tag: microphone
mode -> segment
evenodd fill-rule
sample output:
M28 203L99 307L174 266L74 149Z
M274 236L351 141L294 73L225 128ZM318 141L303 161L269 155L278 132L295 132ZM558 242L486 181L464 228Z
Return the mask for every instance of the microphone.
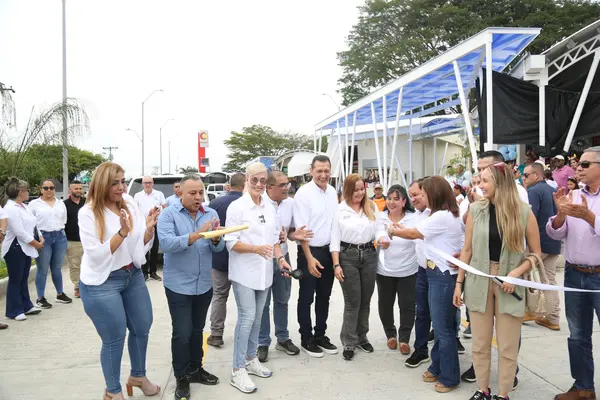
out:
M285 273L286 273L289 275L293 278L297 280L301 279L304 275L302 270L296 269L291 271L287 269L282 269L282 274Z
M501 285L505 282L496 277L495 277L491 279L493 280L492 281L499 286L503 286ZM512 292L511 295L517 299L517 300L522 301L522 297L519 296L516 292Z

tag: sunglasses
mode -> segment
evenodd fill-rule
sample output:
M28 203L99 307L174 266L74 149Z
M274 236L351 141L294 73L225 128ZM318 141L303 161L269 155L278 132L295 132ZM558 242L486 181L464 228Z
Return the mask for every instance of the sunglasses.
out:
M53 186L44 186L41 188L45 191L54 191L55 189L55 187Z
M523 173L523 177L526 179L530 176L536 172L531 172L533 173Z
M590 167L592 163L593 164L600 164L600 162L587 161L586 159L586 161L582 161L578 163L578 166L583 167L581 168L586 169Z
M262 178L259 180L258 178L254 177L250 179L250 183L254 185L256 185L259 183L264 186L265 185L267 184L267 180L266 178Z
M291 185L290 183L280 183L282 184L274 185L282 189L288 189L292 186Z

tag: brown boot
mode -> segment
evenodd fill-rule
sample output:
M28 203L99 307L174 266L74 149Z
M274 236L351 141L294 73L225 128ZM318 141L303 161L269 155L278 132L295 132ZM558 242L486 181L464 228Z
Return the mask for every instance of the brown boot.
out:
M573 386L568 392L556 395L553 400L596 400L596 395L594 391L579 390Z

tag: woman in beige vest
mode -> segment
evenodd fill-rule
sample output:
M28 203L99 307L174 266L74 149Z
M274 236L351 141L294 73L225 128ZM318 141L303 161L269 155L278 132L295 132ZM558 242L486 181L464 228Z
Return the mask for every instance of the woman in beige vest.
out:
M516 184L509 168L504 163L500 162L491 165L481 173L481 182L480 187L483 193L483 200L470 204L469 213L467 218L465 243L460 257L462 261L487 274L519 278L532 267L525 258L524 237L530 252L541 254L539 231L535 217L528 204L519 200ZM508 400L508 393L512 388L517 365L517 359L522 317L525 312L525 288L504 282L500 287L489 278L464 272L461 268L457 279L453 303L459 308L462 304L461 296L464 288L464 299L469 310L473 337L472 355L479 389L470 399L475 400L488 400L492 399L489 387L492 337L495 317L496 325L496 335L499 353L499 393L497 399ZM523 300L518 300L512 293L518 294Z

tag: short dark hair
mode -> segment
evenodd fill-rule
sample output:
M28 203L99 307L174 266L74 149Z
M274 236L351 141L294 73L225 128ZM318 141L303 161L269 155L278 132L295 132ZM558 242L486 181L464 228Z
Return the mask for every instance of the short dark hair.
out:
M387 194L388 199L391 195L396 194L402 199L406 200L405 205L403 211L406 212L415 212L414 208L411 202L407 192L405 188L399 184L395 184L390 187ZM385 210L387 210L387 206L386 205Z
M422 189L422 184L425 179L429 178L429 176L425 176L425 177L420 178L413 181L409 186L410 187L416 184L418 185L419 189Z
M535 162L529 165L529 167L530 167L536 172L543 176L544 174L545 166L540 163Z
M431 211L432 214L438 211L446 210L452 213L455 217L459 217L459 210L455 196L451 187L443 177L439 176L433 176L423 180L422 185L422 190L426 193L428 201L428 207Z
M56 183L54 179L50 178L47 178L40 181L40 186L42 186L44 182L48 181L52 182L52 184L56 185Z
M70 185L78 184L82 184L83 183L78 180L74 180L70 182Z
M274 171L270 170L268 173L268 185L273 186L277 184L277 178L282 176L287 178L287 176L284 172L280 171Z
M554 181L553 174L552 176L552 171L548 169L544 171L544 177L547 179Z
M19 179L15 177L10 177L7 181L5 185L5 191L7 198L11 200L15 200L18 196L20 192L29 188L29 184L25 181Z
M311 163L311 168L314 168L316 162L328 162L331 168L331 162L328 156L324 155L316 155L313 159Z
M494 162L505 162L505 159L503 155L499 152L495 150L491 150L480 153L479 158L480 159L492 157Z
M243 189L245 185L246 178L244 173L238 172L234 174L233 174L230 179L230 187L233 188L239 188Z

